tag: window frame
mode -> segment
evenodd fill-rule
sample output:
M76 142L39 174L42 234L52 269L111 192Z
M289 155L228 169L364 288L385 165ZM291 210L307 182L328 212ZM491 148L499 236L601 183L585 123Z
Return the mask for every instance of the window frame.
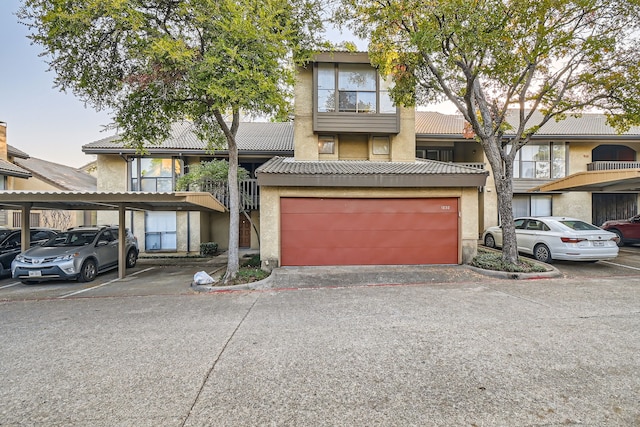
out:
M175 191L177 179L184 174L185 162L183 158L179 156L164 157L152 156L139 156L131 159L128 163L128 184L129 191L140 192L171 192ZM170 176L143 176L142 171L142 160L154 160L156 159L161 160L171 160L171 169ZM166 190L158 190L160 182L168 182L170 178L170 189ZM153 190L143 190L145 181L147 183L153 183Z
M559 179L567 176L569 156L569 142L558 142L550 141L545 143L543 142L529 143L523 146L516 154L513 165L513 179L544 180L550 180ZM522 159L527 147L547 147L548 158L544 160L528 159ZM532 172L533 176L523 176L522 172L525 168L525 164L533 164ZM545 177L538 177L538 170L543 167L546 163L548 171ZM564 159L556 159L556 149L561 147L565 148L562 151ZM562 160L562 166L555 160Z
M391 79L383 79L376 68L366 63L358 63L338 62L334 63L324 62L315 63L313 84L314 98L314 114L359 115L392 115L397 114L397 109L389 95L389 91L393 85ZM372 71L375 77L374 88L342 88L341 81L341 66L348 69L350 67L354 69L360 68ZM375 95L374 105L372 109L359 109L359 101L367 96ZM341 106L343 98L348 94L354 95L354 108L344 112ZM333 69L333 77L323 75L326 71ZM324 87L331 79L333 83L333 89ZM323 103L331 106L328 108L321 108ZM325 102L333 97L333 103ZM363 106L369 104L364 102Z

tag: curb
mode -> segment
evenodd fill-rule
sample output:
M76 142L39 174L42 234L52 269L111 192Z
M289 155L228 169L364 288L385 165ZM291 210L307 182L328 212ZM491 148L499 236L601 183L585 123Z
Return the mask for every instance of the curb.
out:
M505 272L494 270L489 270L476 267L467 264L466 267L480 274L491 277L503 279L522 280L547 279L561 277L562 273L556 268L548 264L537 262L537 263L545 266L548 271L544 272L535 272L531 273L517 272Z
M243 284L223 286L203 285L197 285L192 280L190 287L194 290L198 292L205 292L209 293L222 292L236 291L251 290L260 290L272 288L272 277L271 275L266 278L259 281Z

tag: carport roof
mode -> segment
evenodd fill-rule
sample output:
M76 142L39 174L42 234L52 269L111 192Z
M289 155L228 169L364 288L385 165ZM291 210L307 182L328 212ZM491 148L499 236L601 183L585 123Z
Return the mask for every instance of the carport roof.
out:
M592 171L580 172L534 188L528 191L533 192L568 191L607 192L636 191L640 191L640 169L620 169L618 170Z
M117 210L123 207L130 210L139 210L162 211L172 210L193 211L214 211L225 212L225 207L208 192L166 192L162 193L150 192L107 192L99 191L95 192L81 191L1 191L0 196L0 208L11 209L26 207L33 209L89 210Z

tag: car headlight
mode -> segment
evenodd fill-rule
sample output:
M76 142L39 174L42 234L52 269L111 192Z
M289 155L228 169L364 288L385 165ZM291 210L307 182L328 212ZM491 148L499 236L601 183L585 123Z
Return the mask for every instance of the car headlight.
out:
M54 263L56 261L63 261L73 259L73 258L78 256L80 254L78 253L74 253L72 254L68 254L59 256L54 259Z
M15 258L15 260L19 262L23 262L25 259L25 258L22 254L18 254Z

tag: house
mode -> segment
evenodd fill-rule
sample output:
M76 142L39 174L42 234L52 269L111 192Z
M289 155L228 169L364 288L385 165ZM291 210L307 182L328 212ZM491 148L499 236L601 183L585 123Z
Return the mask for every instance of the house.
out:
M96 179L87 173L71 167L31 157L26 153L12 146L7 143L7 127L5 123L0 122L0 190L29 191L91 191L96 189ZM95 212L89 211L72 211L56 209L49 210L35 210L30 213L30 225L62 229L78 225L95 223ZM0 210L0 226L20 227L22 223L22 214L21 209L15 210Z
M640 149L640 127L633 127L620 135L606 123L606 116L602 114L584 114L578 117L569 116L561 121L550 120L533 136L531 142L518 153L514 166L514 182L513 209L516 216L531 215L535 216L556 215L572 216L597 225L609 219L628 218L638 213L638 198L640 187L640 164L636 155ZM464 121L461 115L445 115L434 112L416 112L416 142L418 155L441 160L459 162L483 152L479 144L463 135ZM495 187L491 173L480 197L481 214L479 219L480 231L487 227L499 224ZM508 120L515 125L515 111ZM478 160L484 162L490 171L488 163L484 157ZM541 118L538 113L534 120Z
M260 254L264 266L395 264L456 264L469 261L477 251L479 204L478 189L485 185L487 172L478 167L427 159L416 159L415 110L393 106L388 91L389 85L370 64L367 53L319 53L312 62L298 68L295 89L294 158L275 157L256 171L260 192Z

